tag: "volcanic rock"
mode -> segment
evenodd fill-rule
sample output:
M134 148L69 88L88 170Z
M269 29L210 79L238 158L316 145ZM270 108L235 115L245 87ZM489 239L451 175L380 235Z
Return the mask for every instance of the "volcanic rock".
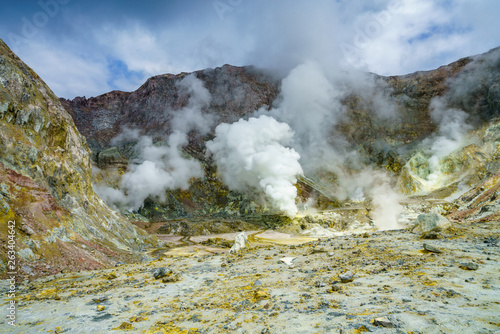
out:
M411 231L415 233L424 233L432 231L439 231L444 229L450 226L450 222L446 218L439 214L435 213L431 213L427 214L420 214L417 218L416 224L412 227Z
M0 217L4 229L0 236L0 260L7 261L7 222L11 220L17 233L16 246L21 252L17 266L35 274L44 273L55 273L65 269L93 269L111 266L121 258L134 257L133 253L155 241L112 210L94 193L92 185L92 167L90 161L90 152L85 143L85 139L76 128L73 120L62 106L59 100L35 72L25 64L0 39L0 152ZM22 266L27 261L31 262L29 266ZM1 268L0 276L6 271Z

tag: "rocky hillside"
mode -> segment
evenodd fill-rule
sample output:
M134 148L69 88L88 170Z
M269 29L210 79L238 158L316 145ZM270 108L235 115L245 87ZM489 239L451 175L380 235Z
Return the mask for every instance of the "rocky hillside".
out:
M138 128L149 135L161 137L172 131L168 111L181 109L188 104L189 92L177 85L189 73L182 73L177 75L168 74L155 76L147 80L140 88L133 92L113 91L97 97L90 98L78 97L73 100L60 99L63 105L73 117L78 128L83 135L88 138L90 147L98 150L102 147L107 147L111 139L121 133L124 127L133 128ZM218 116L217 122L233 122L265 105L270 106L279 93L279 80L268 76L252 67L238 67L225 65L222 67L194 72L195 77L201 79L212 96L211 103L204 109Z
M90 154L84 138L76 128L72 118L64 109L56 96L34 71L24 64L0 39L0 215L2 229L0 247L0 274L6 273L7 245L7 221L15 222L17 261L16 268L19 273L27 275L56 273L62 270L90 269L108 267L117 261L140 256L136 253L149 245L152 239L109 208L93 191Z
M371 74L365 75L357 82L345 80L335 88L343 92L339 98L344 113L324 141L344 141L343 145L356 154L362 165L389 171L398 181L399 191L408 195L428 193L452 185L452 191L441 190L441 196L448 196L460 187L473 186L494 172L497 165L489 163L497 158L497 151L484 148L480 130L475 136L474 146L447 160L447 170L436 172L428 161L442 159L452 152L440 152L441 156L431 149L439 140L458 141L456 131L463 135L475 129L496 124L499 113L500 90L499 81L500 49L495 49L483 55L465 58L435 70L399 76L384 77ZM215 119L211 125L211 132L202 135L194 131L189 133L189 143L183 147L184 153L200 161L204 168L204 177L193 182L188 190L171 190L161 202L149 197L140 210L140 214L154 221L184 217L215 215L221 216L262 214L268 211L245 194L231 191L223 185L212 160L206 156L205 141L213 139L215 126L223 122L233 122L244 116L248 117L261 108L268 110L282 102L284 98L281 79L249 67L236 67L225 65L219 68L197 71L192 74L201 81L211 95L210 103L203 106L202 111L211 114ZM178 75L165 74L151 78L137 90L129 93L116 91L92 98L79 97L72 100L60 99L63 105L73 117L78 128L86 137L92 150L92 158L96 166L95 181L115 188L119 187L121 176L138 157L133 148L138 140L130 137L117 141L112 140L128 129L137 129L141 134L153 137L159 146L172 131L172 111L183 111L193 93L178 84L189 74L182 73ZM330 208L339 206L337 198L328 191L328 184L337 184L339 175L326 173L306 174L297 184L299 199L303 202L313 197L317 208ZM458 173L442 182L428 182L428 176L450 174L452 170ZM468 168L471 175L480 170L481 176L463 181L462 172ZM381 116L388 110L397 115L390 119ZM473 159L480 155L484 156L480 163ZM449 124L456 125L458 130L450 129Z

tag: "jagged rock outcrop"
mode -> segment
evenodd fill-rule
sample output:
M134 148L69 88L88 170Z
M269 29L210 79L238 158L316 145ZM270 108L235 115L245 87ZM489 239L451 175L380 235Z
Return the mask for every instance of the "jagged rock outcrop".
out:
M140 256L138 252L153 242L151 238L108 207L93 191L90 152L83 137L76 128L73 120L61 105L60 101L36 73L25 64L0 39L0 219L2 223L0 254L1 262L7 262L7 221L15 221L15 249L18 255L16 269L21 274L43 274L56 273L65 269L71 270L100 268L112 265L117 261ZM5 273L6 268L1 267L0 274Z
M457 207L455 208L449 213L448 218L453 221L462 223L466 219L471 223L498 221L500 220L500 173L491 176L483 182L461 196L457 201Z
M98 149L107 145L111 139L121 133L124 127L142 130L144 134L162 138L171 131L169 111L181 109L188 104L189 92L181 88L177 85L189 73L182 73L177 75L167 74L155 76L147 80L140 88L133 92L113 91L100 96L91 98L79 97L72 100L60 99L63 105L73 117L78 128L83 135L88 138L90 147ZM238 67L225 65L219 68L202 70L193 73L198 79L202 80L212 97L208 110L217 117L217 122L233 122L265 105L270 106L279 92L279 80L268 76L252 67Z

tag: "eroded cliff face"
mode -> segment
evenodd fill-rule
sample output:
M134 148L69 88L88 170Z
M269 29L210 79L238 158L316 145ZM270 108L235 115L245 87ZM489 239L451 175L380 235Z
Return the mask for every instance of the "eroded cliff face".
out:
M499 114L499 49L495 49L483 55L465 58L435 70L399 76L383 77L371 74L361 79L370 83L356 86L348 83L342 86L343 115L324 141L345 140L344 147L356 153L361 167L346 166L345 174L351 174L350 168L362 169L367 166L388 172L397 182L397 189L405 195L431 195L442 198L459 195L493 174L498 166L498 148L490 143L497 140L496 128ZM229 190L221 181L213 162L206 154L205 142L213 139L215 126L223 122L231 123L260 109L269 110L283 101L281 79L249 67L226 66L194 72L194 76L203 82L212 97L210 103L202 110L215 116L211 132L203 136L192 131L189 135L189 143L183 147L184 154L201 161L205 176L193 181L188 190L170 190L161 202L150 197L139 211L142 216L157 221L180 217L252 215L269 214L271 210L251 196ZM177 75L162 75L151 78L135 92L112 92L93 98L77 98L71 101L62 99L62 103L75 120L75 124L86 137L93 152L92 158L96 165L95 181L117 188L131 161L137 158L133 140L117 142L111 141L126 128L137 129L161 142L172 130L172 110L182 110L188 103L191 94L179 86L179 82L189 74L184 73ZM321 209L339 207L339 202L329 188L339 182L339 175L327 169L307 174L297 182L298 198L305 206L313 205ZM437 147L444 141L461 141L455 132L447 127L447 123L456 125L461 136L467 137L463 143L446 152ZM379 117L384 108L392 108L395 118Z
M56 273L63 269L89 269L107 267L122 259L137 257L140 250L152 243L151 239L107 206L93 191L90 152L83 137L76 128L72 118L64 109L58 99L37 74L26 65L0 39L0 217L2 226L0 254L2 264L7 257L7 221L14 221L16 234L17 270L22 274ZM0 274L5 273L6 268L1 266Z

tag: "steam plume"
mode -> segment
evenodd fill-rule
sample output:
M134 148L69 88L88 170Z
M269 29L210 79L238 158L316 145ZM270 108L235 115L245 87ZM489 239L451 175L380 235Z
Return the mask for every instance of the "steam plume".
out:
M139 162L130 164L127 172L122 177L119 190L104 185L96 185L95 190L106 202L116 207L125 207L130 211L137 211L148 197L154 197L164 202L166 190L179 189L187 190L189 186L189 181L193 178L201 178L204 174L200 162L188 156L182 151L182 147L188 144L188 132L195 130L201 133L208 132L213 122L213 117L202 112L202 108L206 107L210 102L210 94L201 81L193 75L188 75L178 85L187 90L190 95L187 107L173 112L172 126L174 130L167 140L167 145L155 144L150 136L139 136L138 131L132 130L125 130L114 142L126 139L138 140L135 149L139 154Z
M383 88L372 76L356 72L344 72L328 73L318 63L307 62L292 70L283 81L279 104L269 111L259 110L257 114L269 113L278 120L289 124L295 134L292 145L299 153L301 157L300 161L308 176L314 178L318 172L329 171L336 175L338 184L330 184L331 192L341 199L347 198L365 200L365 193L372 201L374 208L372 213L375 224L380 228L398 228L397 219L402 209L399 203L401 196L392 189L390 177L386 174L366 167L361 161L359 154L349 146L346 139L336 130L336 126L346 118L345 108L341 101L350 94L355 93L368 103L367 108L372 110L374 118L385 121L398 118L396 104L384 93Z
M432 155L429 159L429 164L430 174L427 176L428 186L432 188L438 185L439 178L442 173L440 169L440 160L463 146L464 137L471 128L466 122L470 115L459 109L446 107L445 98L437 97L432 100L430 105L431 111L431 118L439 127L436 137L430 138L424 140L424 145L430 148L430 152Z
M298 161L301 156L293 149L285 147L292 142L293 132L288 124L278 122L274 118L264 115L257 118L251 118L247 120L242 119L232 124L223 123L217 126L214 140L207 142L208 151L213 155L220 174L225 184L232 190L246 192L251 191L264 192L267 201L273 208L281 211L292 218L297 214L297 208L295 202L297 191L294 185L297 181L296 177L304 173Z

